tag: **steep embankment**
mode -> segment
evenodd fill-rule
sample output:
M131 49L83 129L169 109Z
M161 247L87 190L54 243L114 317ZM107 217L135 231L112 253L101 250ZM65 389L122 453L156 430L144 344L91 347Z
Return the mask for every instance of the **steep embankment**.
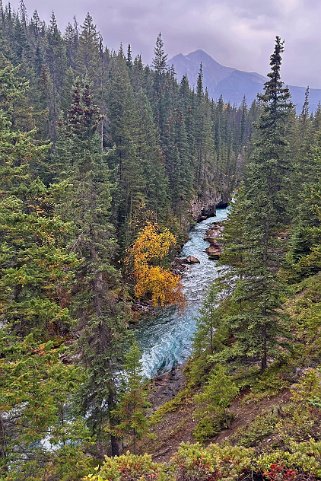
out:
M154 414L151 431L152 437L143 441L144 450L152 455L155 460L162 462L168 461L177 451L181 443L187 442L196 443L193 433L197 423L194 412L197 407L194 398L197 391L186 390L186 385L181 381L185 378L183 372L179 370L172 376L168 374L154 381L152 386L150 399L158 409ZM275 412L281 412L290 399L291 395L288 387L276 394L259 399L257 397L249 398L249 392L244 392L234 400L229 409L232 419L231 423L216 436L208 439L207 444L212 443L222 444L228 442L234 444L238 437L248 429L263 415L268 415ZM167 396L173 395L177 391L172 400L159 406L162 400ZM265 442L263 436L262 442Z

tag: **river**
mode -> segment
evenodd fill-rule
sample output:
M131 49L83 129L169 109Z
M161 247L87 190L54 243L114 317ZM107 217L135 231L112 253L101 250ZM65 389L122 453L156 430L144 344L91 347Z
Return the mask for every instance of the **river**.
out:
M186 305L184 311L174 307L162 308L158 315L142 321L140 325L136 330L136 335L142 351L142 362L144 374L148 377L152 378L164 372L168 371L175 366L183 363L191 354L193 339L196 327L196 321L199 315L201 307L209 287L217 276L221 268L217 266L217 262L209 259L205 251L210 244L204 240L205 233L213 222L226 220L228 213L228 209L218 209L216 216L207 219L197 224L190 232L189 239L183 247L181 252L180 257L196 256L201 263L188 266L182 277L183 290L186 298Z

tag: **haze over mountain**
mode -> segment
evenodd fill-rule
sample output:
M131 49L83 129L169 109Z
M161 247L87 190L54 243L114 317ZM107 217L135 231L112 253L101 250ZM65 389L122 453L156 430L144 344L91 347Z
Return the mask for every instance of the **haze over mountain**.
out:
M168 61L169 65L173 65L179 81L186 74L192 86L195 86L201 63L203 67L204 83L204 87L207 87L210 97L217 100L221 95L225 101L238 105L242 102L244 95L248 104L250 104L262 90L266 78L255 72L246 72L230 67L223 66L204 51L200 49L185 55L179 54ZM302 109L306 87L289 86L292 96L292 100L299 112ZM310 89L310 110L314 112L321 101L321 89Z

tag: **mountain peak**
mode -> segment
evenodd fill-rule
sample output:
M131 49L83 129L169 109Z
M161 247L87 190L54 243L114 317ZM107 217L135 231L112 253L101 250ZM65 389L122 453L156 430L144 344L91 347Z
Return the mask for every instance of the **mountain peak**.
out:
M172 58L169 63L173 61L178 61L183 62L181 61L186 60L201 63L207 63L214 64L216 65L225 68L211 56L205 51L201 49L197 49L197 50L191 52L185 55L181 53Z
M216 86L221 81L228 77L234 70L233 68L223 66L211 57L208 53L201 49L198 49L186 55L180 54L172 58L169 62L169 64L174 66L178 79L181 79L185 74L189 79L191 84L195 86L201 63L203 65L204 83L205 86L211 85Z
M198 49L186 55L186 58L193 59L197 59L203 62L216 63L214 64L224 67L218 62L211 56L205 51L201 49Z
M186 57L199 56L203 56L212 60L214 60L207 52L201 49L196 49L198 50L193 51L186 55Z
M186 55L180 54L172 58L168 64L173 65L179 81L186 74L192 87L196 85L201 62L203 67L204 87L207 87L210 97L217 100L221 95L225 101L236 105L240 105L245 95L248 105L252 102L262 90L265 82L266 78L259 74L254 72L246 72L233 68L224 66L218 62L202 49L198 49ZM293 101L297 106L299 112L303 105L305 89L301 87L296 87L290 86ZM311 110L316 110L318 103L321 98L321 90L310 89L310 102Z

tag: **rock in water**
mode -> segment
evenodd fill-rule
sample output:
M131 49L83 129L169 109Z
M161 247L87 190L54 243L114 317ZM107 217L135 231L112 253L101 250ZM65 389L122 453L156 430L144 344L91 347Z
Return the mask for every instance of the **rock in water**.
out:
M190 256L186 258L185 261L188 264L199 264L200 262L198 258L197 260L197 258L193 256Z
M220 246L216 245L211 245L206 249L206 253L207 253L210 259L217 260L220 258L222 252Z

